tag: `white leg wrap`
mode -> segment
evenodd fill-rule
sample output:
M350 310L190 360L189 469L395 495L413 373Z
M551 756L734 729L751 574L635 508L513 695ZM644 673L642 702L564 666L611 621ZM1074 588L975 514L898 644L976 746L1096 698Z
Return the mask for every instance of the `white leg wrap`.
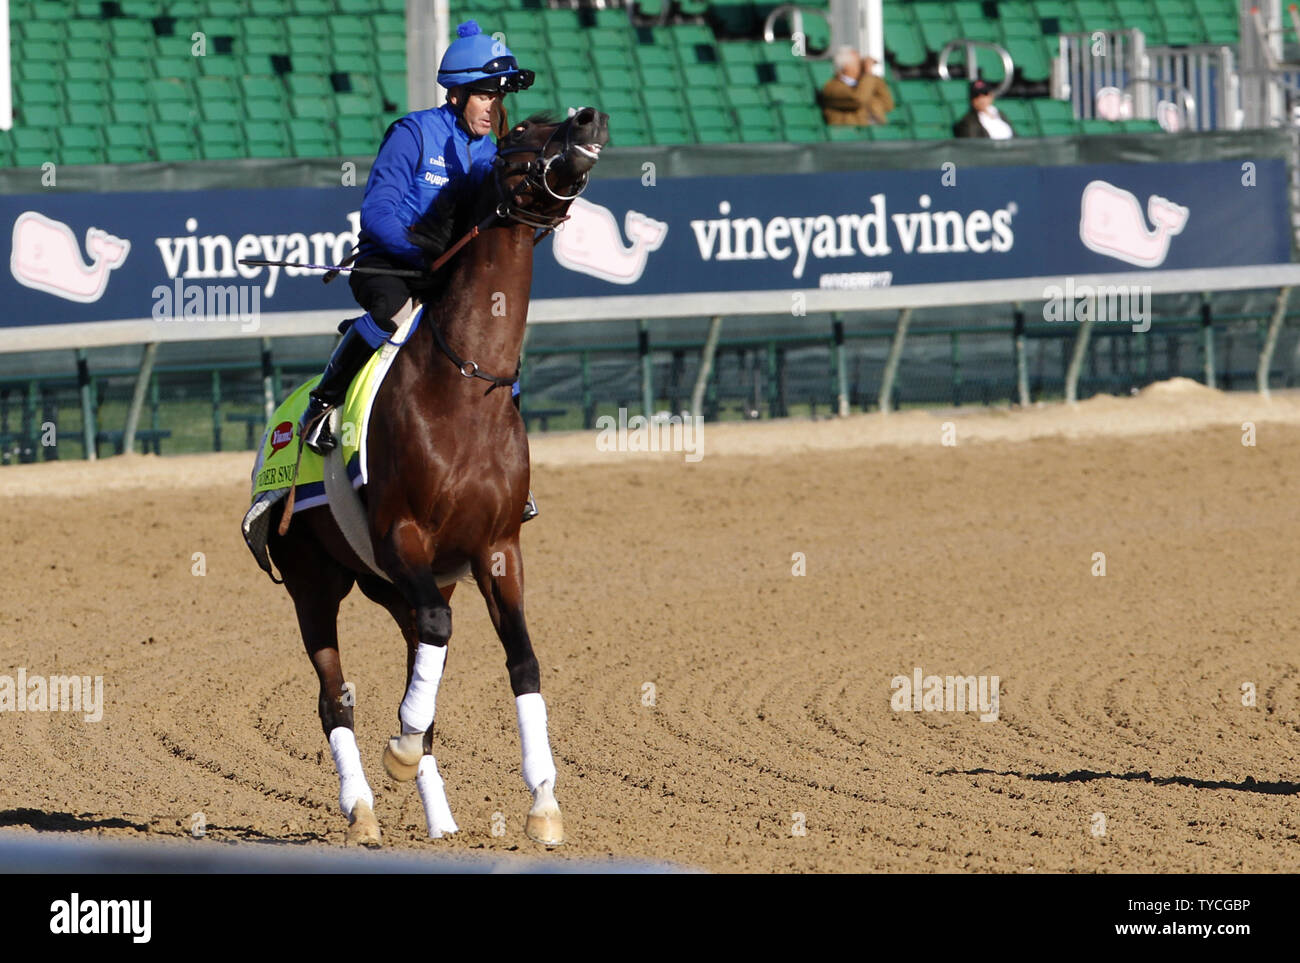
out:
M418 733L423 734L432 726L435 716L436 698L446 659L447 647L421 643L417 647L413 673L399 711L403 734Z
M522 752L522 767L524 781L530 793L534 792L541 783L549 780L553 787L556 779L556 770L553 760L547 732L547 715L544 700L540 693L531 693L516 697L517 716Z
M374 798L365 778L357 744L353 730L340 725L329 733L329 742L334 761L340 780L340 806L345 816L351 817L354 806L359 799L365 799L373 808Z
M417 787L425 810L429 837L440 838L444 835L458 832L458 827L453 818L446 798L443 780L438 772L435 758L431 755L423 755L420 761L417 773Z

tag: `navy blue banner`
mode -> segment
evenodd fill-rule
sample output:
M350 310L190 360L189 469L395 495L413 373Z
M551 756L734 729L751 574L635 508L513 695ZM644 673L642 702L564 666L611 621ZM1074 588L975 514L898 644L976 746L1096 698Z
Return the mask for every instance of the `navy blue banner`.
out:
M1265 159L1252 166L1235 162L983 168L718 177L596 180L571 209L572 220L537 248L533 298L868 287L989 279L1277 264L1292 259L1284 161ZM99 193L0 196L0 223L10 225L9 270L1 275L2 326L185 316L186 311L211 312L213 303L242 311L274 312L336 310L344 317L355 309L345 281L323 286L318 271L237 266L238 258L287 259L302 263L337 263L355 243L361 188Z

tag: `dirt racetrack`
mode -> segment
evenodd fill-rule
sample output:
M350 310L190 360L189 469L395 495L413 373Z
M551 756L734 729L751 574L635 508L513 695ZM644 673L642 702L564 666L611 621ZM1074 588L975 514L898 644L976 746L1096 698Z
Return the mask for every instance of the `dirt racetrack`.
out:
M344 675L357 686L357 734L388 845L434 852L515 851L550 859L645 858L722 871L1295 872L1300 869L1300 398L1220 394L1173 382L1131 398L1017 412L918 412L825 422L706 427L704 459L596 452L592 433L534 439L534 481L543 515L524 529L530 624L541 663L570 844L547 856L522 836L527 800L503 655L472 586L456 589L454 638L438 703L438 759L461 834L430 842L414 785L388 782L378 750L394 729L405 669L401 640L387 615L353 591L340 617ZM103 675L105 712L97 724L70 713L0 712L0 827L113 837L190 836L191 814L203 813L209 845L230 839L341 846L338 784L316 714L316 684L285 592L257 570L238 533L252 457L241 454L0 468L0 673ZM923 674L1000 677L997 720L959 711L893 711L891 679ZM1243 445L1243 421L1255 422L1256 445ZM956 445L941 445L944 422L952 422ZM492 835L495 812L505 815L505 836Z

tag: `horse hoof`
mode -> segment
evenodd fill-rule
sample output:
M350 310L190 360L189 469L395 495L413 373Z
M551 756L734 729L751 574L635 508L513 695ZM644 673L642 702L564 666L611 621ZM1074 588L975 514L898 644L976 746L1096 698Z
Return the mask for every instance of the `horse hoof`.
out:
M364 800L358 800L353 809L350 819L345 841L347 846L365 846L369 848L379 848L382 844L380 828L376 817L370 804Z
M529 813L526 819L525 828L526 836L533 841L548 847L556 847L562 845L565 841L562 816L557 807L553 812Z
M398 782L408 782L416 778L422 752L416 755L413 762L408 763L399 755L400 747L400 739L392 738L385 747L382 756L383 768L392 779Z

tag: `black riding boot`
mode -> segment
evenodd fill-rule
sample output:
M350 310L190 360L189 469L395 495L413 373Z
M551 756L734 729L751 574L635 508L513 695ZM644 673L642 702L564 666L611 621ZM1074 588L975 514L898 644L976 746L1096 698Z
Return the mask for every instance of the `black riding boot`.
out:
M353 379L375 351L352 325L348 328L331 355L318 386L311 392L309 405L300 422L300 432L305 444L315 452L324 455L335 447L336 441L329 430L327 415L331 409L343 403L348 389Z

